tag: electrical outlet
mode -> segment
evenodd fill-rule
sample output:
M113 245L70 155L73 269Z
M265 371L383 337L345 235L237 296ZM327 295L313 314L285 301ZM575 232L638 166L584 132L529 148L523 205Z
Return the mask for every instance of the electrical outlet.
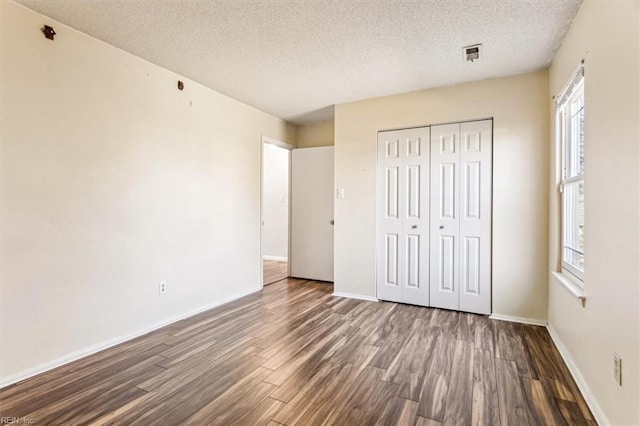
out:
M168 288L167 287L167 282L165 281L161 281L159 284L158 288L159 292L159 295L163 295L167 293Z
M620 355L616 354L615 352L613 356L614 364L614 379L618 385L622 386L622 361Z

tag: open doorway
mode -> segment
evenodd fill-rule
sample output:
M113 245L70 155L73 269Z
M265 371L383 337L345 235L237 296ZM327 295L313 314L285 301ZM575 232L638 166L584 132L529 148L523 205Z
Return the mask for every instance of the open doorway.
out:
M291 146L278 141L263 137L262 162L262 228L261 244L263 280L264 286L286 279L289 275L289 241L290 199L290 164L291 158L290 154Z

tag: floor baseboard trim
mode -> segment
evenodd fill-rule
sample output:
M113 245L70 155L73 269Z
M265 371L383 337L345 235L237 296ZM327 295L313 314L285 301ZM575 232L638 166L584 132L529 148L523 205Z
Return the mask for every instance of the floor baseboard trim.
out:
M520 317L512 316L497 314L493 314L488 317L491 319L503 321L513 322L533 325L540 326L547 326L548 322L543 320L535 319Z
M252 289L195 309L185 313L157 323L141 330L100 343L41 364L27 370L5 377L0 378L0 389L30 378L78 360L125 342L149 333L166 326L230 302L257 292L262 290L262 287Z
M360 295L348 293L339 292L335 292L331 295L338 297L348 298L353 299L368 301L375 302L380 302L377 298L369 296Z
M570 354L568 350L551 324L548 324L546 327L554 343L584 398L596 421L600 425L611 425L592 392Z
M289 258L285 257L277 256L263 255L262 258L264 260L280 261L287 262Z

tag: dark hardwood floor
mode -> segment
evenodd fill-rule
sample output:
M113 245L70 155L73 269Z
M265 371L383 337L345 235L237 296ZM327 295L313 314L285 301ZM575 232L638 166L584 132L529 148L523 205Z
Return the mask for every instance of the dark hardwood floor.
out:
M482 316L382 302L367 302L331 296L332 284L290 279L272 285L255 294L179 322L136 339L4 389L0 391L0 417L26 417L36 424L59 425L92 424L161 425L192 424L259 425L264 424L415 425L567 425L596 424L545 328L491 320Z
M282 280L288 278L288 262L284 261L263 260L263 283L265 286Z

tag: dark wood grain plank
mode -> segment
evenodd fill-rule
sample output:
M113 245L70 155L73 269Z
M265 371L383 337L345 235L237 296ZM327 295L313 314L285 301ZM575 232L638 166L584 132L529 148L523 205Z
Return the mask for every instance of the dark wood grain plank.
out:
M554 405L557 413L558 424L569 426L585 426L590 424L590 420L585 419L579 406L576 402L566 401L558 399L555 399L551 401Z
M263 283L265 286L282 280L288 277L288 261L263 260Z
M443 421L444 417L449 378L430 370L427 373L423 385L420 397L418 409L418 415L441 422Z
M398 385L381 380L384 371L373 367L368 367L359 375L358 385L351 388L343 396L342 402L337 409L327 413L326 424L361 424L370 425L375 423L379 416L378 410L373 410L369 407L383 407L397 392ZM305 422L304 416L301 422Z
M438 426L443 424L439 422L432 419L426 418L421 416L417 416L415 424L415 426Z
M375 424L379 426L398 425L414 425L416 422L418 403L414 401L398 397L393 397L387 401L382 412L382 413L376 421Z
M487 317L483 316L476 316L474 335L474 342L475 348L491 352L493 355L495 352L495 345L493 321Z
M317 374L310 382L310 386L304 387L274 416L273 420L283 424L289 425L296 424L305 416L318 419L322 419L322 413L318 414L318 411L329 412L338 408L339 402L336 396L340 394L344 384L348 386L359 374L357 367L352 364L340 365L330 364Z
M442 424L449 425L470 425L472 418L472 411L468 407L472 407L473 383L473 366L474 346L466 341L457 340L453 356L453 365L456 366L452 370L448 386L444 419Z
M515 361L500 359L495 359L497 384L500 412L500 421L503 426L512 425L528 425L529 423L523 394Z
M472 414L472 424L477 425L500 425L499 405L496 378L495 364L492 350L488 351L483 349L475 348L473 363L473 391Z
M382 327L384 331L382 335L377 336L377 343L381 346L381 350L377 352L370 365L373 367L386 369L397 356L409 337L409 331L416 317L414 313L404 309L396 309L390 313ZM381 344L382 340L385 343Z
M259 367L236 383L218 397L212 399L197 411L186 418L184 407L178 407L162 419L163 423L170 424L227 425L236 422L257 406L274 390L275 386L262 381L272 372L265 368ZM173 412L176 416L170 416Z
M213 370L207 371L200 370L200 375L196 375L192 380L166 384L145 395L144 401L138 404L135 409L126 411L113 420L118 424L147 424L171 419L178 423L201 408L209 402L216 398L259 367L265 361L247 352L237 358L231 358Z
M431 325L438 330L439 334L446 336L454 340L458 338L460 315L464 313L441 309L434 309L431 319Z
M400 385L398 395L402 398L418 401L427 370L426 363L428 359L428 354L432 352L436 341L436 337L431 331L429 327L429 323L421 319L416 319L413 325L410 336L401 350L396 357L391 363L383 376L382 380L389 381Z
M542 384L540 381L521 377L521 381L529 422L533 426L547 426L556 425L556 417L545 392Z
M456 334L458 340L462 340L471 344L475 344L475 336L477 327L476 323L480 321L481 316L470 313L462 312L459 315L459 321L458 321Z
M269 424L277 413L286 403L267 397L258 405L247 414L232 424L259 426Z
M524 377L533 378L532 372L527 358L524 349L523 337L520 335L521 325L516 323L503 321L493 321L496 341L496 356L501 359L514 361L519 375Z

